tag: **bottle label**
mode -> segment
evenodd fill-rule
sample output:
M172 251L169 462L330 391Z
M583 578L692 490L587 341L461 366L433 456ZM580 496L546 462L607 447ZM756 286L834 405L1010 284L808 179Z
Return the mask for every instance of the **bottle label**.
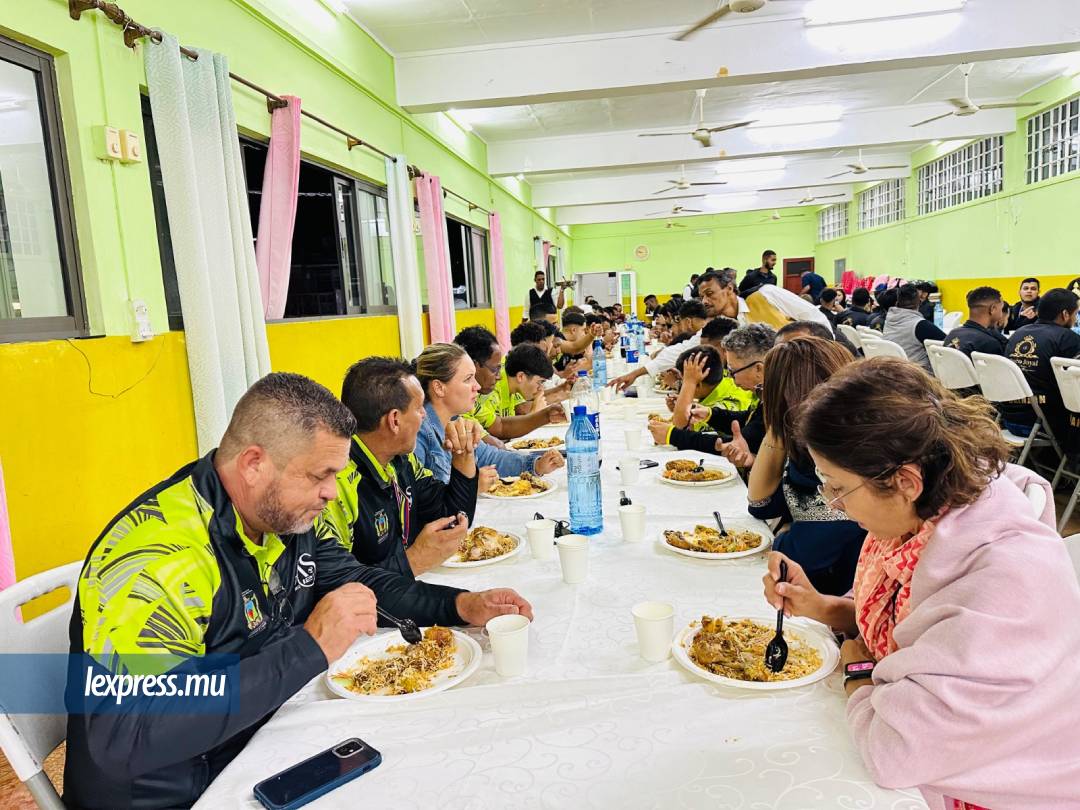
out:
M567 464L568 476L573 477L599 475L599 461L598 456L594 453L581 453L569 452L567 458Z

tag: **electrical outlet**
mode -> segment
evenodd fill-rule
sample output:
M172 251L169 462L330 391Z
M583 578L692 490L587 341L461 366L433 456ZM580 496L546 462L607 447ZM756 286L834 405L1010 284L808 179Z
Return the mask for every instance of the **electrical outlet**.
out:
M142 149L140 139L137 133L126 129L121 129L119 133L121 149L121 161L124 163L136 163L142 161Z
M131 336L133 342L143 342L154 337L154 332L151 324L149 311L146 303L142 298L129 301L132 318L132 331Z
M95 149L96 156L102 160L121 160L122 154L120 132L117 128L105 125L94 127Z

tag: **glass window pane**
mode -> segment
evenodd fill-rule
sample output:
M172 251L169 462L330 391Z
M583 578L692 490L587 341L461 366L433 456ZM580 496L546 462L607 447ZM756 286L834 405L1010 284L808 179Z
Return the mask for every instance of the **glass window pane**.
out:
M64 278L64 268L53 201L54 182L51 173L42 116L42 103L38 73L0 58L0 319L68 316L70 312Z
M395 281L394 277L390 227L387 199L375 195L376 223L379 251L379 276L381 280L383 295L382 304L386 306L396 306Z
M487 238L484 232L472 228L471 232L472 242L471 256L472 260L471 275L472 279L473 301L474 306L483 307L490 305L490 292L488 266Z

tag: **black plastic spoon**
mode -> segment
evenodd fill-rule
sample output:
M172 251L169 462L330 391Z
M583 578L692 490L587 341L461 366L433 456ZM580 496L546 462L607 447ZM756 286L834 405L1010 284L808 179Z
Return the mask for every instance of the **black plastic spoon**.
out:
M776 634L767 647L764 658L765 664L771 672L778 673L782 671L788 658L788 647L783 636L783 625L784 611L783 604L777 612L777 627ZM786 582L788 571L786 561L781 560L780 565L780 582Z

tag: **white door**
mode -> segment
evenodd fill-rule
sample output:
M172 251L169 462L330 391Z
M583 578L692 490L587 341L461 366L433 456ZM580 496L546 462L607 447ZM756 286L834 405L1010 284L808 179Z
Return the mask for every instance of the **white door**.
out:
M641 313L637 313L637 299L636 272L631 270L618 271L619 293L619 299L622 305L624 312L628 318L631 314L635 314L640 318L642 317Z

